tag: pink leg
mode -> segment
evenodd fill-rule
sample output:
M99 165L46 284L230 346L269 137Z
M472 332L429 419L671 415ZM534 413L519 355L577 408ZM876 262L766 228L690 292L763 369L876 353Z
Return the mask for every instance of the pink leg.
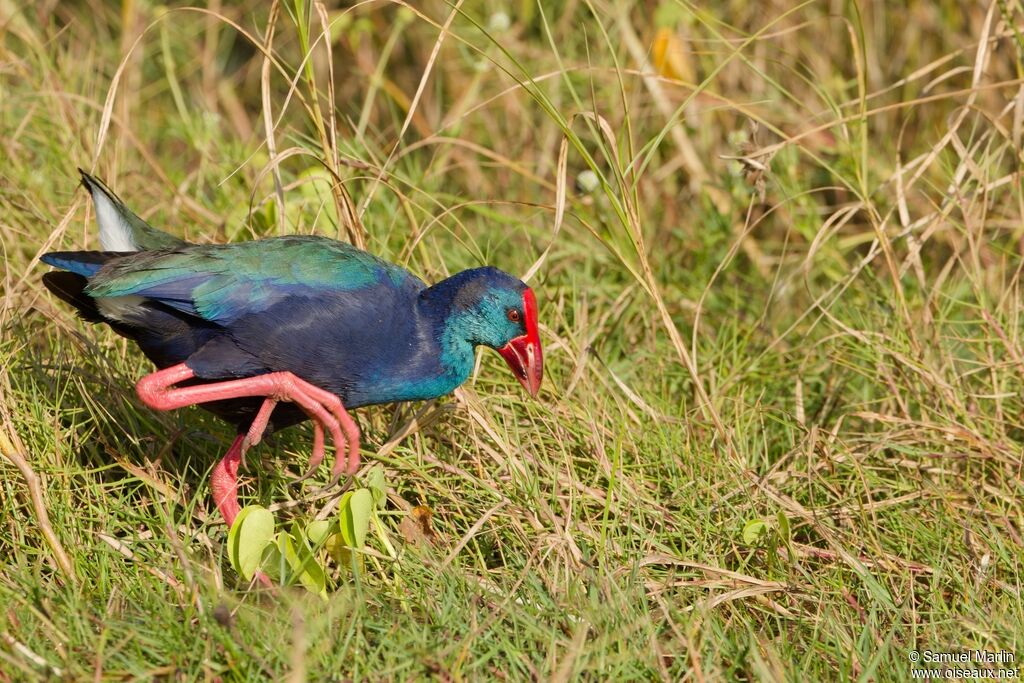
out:
M237 495L237 480L238 470L242 455L242 449L243 435L238 435L225 455L215 467L211 476L211 485L214 501L229 529L233 524L240 510Z
M250 448L260 443L265 432L271 415L278 402L275 398L266 398L261 405L243 440L241 447L241 465L244 469L246 465L246 456Z
M358 428L337 396L310 384L288 372L275 372L248 378L180 388L174 388L175 384L194 377L194 372L183 363L153 373L141 379L137 385L137 392L143 402L154 409L167 410L202 403L227 399L258 396L276 400L286 400L296 402L312 419L330 432L336 447L336 459L332 470L334 482L343 474L354 474L359 465ZM348 455L346 462L343 453L347 441ZM257 417L264 413L265 403Z
M225 455L215 467L211 476L211 487L215 503L230 530L240 510L237 494L238 490L237 481L238 470L243 454L245 435L238 435ZM264 586L272 589L273 585L268 576L261 571L256 571L255 578Z
M314 441L309 470L303 479L312 473L324 458L324 429L330 432L336 448L331 485L335 484L343 474L354 475L359 465L359 429L337 396L310 384L288 372L278 372L242 379L178 388L173 385L195 377L193 371L183 363L144 376L136 385L138 396L149 407L159 410L168 410L207 402L244 397L261 397L265 398L247 434L236 439L214 471L211 484L217 505L229 526L238 514L237 489L237 470L249 444L259 442L278 400L293 401L314 421ZM346 442L348 446L347 462L344 455Z

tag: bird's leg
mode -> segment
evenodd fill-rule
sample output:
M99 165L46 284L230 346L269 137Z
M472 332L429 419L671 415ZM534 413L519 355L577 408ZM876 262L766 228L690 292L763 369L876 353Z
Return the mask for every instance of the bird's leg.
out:
M215 503L229 529L233 526L235 520L240 511L238 500L238 468L243 457L245 436L239 434L225 455L215 466L211 476L211 488ZM268 576L262 571L257 571L254 576L265 587L273 589L273 585Z
M214 469L210 480L215 503L230 529L240 511L237 495L238 468L246 449L261 438L276 403L281 400L295 402L314 422L314 439L311 468L315 468L324 457L324 426L331 433L337 452L335 470L342 461L346 443L349 447L349 463L353 473L358 464L358 429L338 397L312 385L287 372L270 373L249 378L178 388L173 385L194 378L194 371L183 363L146 375L137 383L136 390L141 400L152 409L167 410L208 402L247 397L261 397L265 398L247 434L237 436L226 454ZM273 588L272 583L265 573L257 571L255 577L262 585Z
M337 449L344 450L346 440L335 414L321 403L322 396L333 396L311 385L288 372L269 373L248 378L177 388L173 385L194 377L193 371L183 363L153 373L142 378L137 384L136 389L141 400L150 407L159 410L167 410L216 401L252 397L263 397L294 402L315 421L321 422L331 434ZM314 390L319 393L314 397L309 390ZM333 398L340 406L340 399Z
M322 428L330 432L336 448L335 464L332 469L332 482L336 482L343 474L353 475L359 466L359 430L353 419L348 414L338 397L303 380L288 372L274 372L248 378L177 388L173 385L195 377L191 368L182 363L153 373L142 378L136 387L140 399L152 409L167 410L208 402L247 397L263 397L274 401L283 400L294 402ZM256 423L264 415L263 428L273 408L265 401L250 432L257 428L262 431ZM315 433L313 459L322 458L322 448L318 451ZM344 454L346 442L348 446L347 460Z
M214 468L211 477L211 488L215 504L220 512L227 526L231 527L240 510L238 499L238 486L237 482L238 470L242 455L242 444L245 437L239 433L227 452Z

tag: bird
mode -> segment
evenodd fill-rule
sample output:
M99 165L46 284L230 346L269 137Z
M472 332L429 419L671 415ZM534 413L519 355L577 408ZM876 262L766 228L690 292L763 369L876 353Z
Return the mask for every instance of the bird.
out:
M437 398L451 392L468 379L475 362L475 347L484 346L498 351L530 396L537 397L543 379L543 353L539 336L537 299L531 287L491 265L465 270L429 286L408 270L341 241L313 235L291 235L222 244L193 244L155 228L134 213L103 181L80 169L81 181L94 203L101 251L51 251L40 259L57 270L42 275L44 285L88 322L103 323L135 343L157 369L136 382L136 394L145 405L159 411L199 405L235 427L237 436L211 473L210 485L215 504L229 528L239 513L238 470L247 451L267 434L310 420L314 428L311 455L303 480L315 473L325 457L325 433L330 435L335 451L329 486L358 471L360 432L349 411L366 406Z

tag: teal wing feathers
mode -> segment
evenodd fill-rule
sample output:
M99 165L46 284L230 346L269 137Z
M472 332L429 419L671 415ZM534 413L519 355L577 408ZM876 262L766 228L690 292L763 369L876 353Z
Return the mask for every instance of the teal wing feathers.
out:
M316 236L290 236L242 243L219 245L192 245L180 248L143 252L120 258L101 269L90 281L86 291L91 296L100 298L136 296L155 301L211 322L226 324L244 315L264 310L292 296L315 297L326 292L351 292L381 284L419 289L426 286L406 270L344 243Z

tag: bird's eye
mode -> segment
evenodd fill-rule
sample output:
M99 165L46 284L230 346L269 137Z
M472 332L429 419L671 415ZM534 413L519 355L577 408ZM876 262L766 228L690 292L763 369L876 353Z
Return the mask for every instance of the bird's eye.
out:
M512 308L507 311L507 318L512 322L519 322L521 315L519 310Z

